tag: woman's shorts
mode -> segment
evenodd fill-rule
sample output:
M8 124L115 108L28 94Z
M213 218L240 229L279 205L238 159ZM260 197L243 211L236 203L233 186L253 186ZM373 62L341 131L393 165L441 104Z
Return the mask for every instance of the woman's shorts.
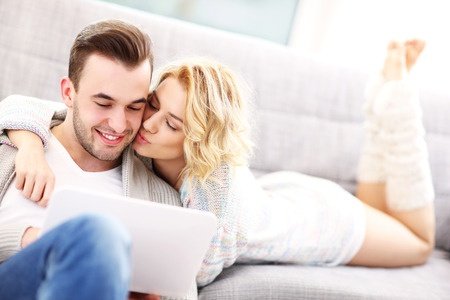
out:
M364 207L361 201L338 185L331 181L294 172L282 171L261 176L258 180L263 189L270 196L261 201L263 209L262 218L251 235L246 253L241 257L240 261L272 261L312 265L333 266L348 263L356 254L361 247L365 237L366 219Z

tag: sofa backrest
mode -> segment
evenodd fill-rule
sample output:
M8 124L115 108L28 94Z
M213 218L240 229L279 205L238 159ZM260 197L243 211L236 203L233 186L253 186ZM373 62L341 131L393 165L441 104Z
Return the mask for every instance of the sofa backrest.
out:
M255 172L267 172L284 169L293 170L334 180L350 191L354 189L357 163L362 144L363 131L362 126L363 117L361 109L367 73L306 57L292 49L266 41L203 27L110 4L88 0L65 1L51 0L1 0L0 5L0 58L2 69L0 73L0 100L11 94L22 94L59 101L59 79L67 73L67 65L70 47L77 33L87 24L101 19L116 18L132 22L150 34L155 48L155 65L159 66L176 58L195 55L212 57L228 65L243 76L254 92L255 107L255 138L257 147L251 164ZM450 126L446 125L445 119L450 111L450 93L446 95L424 90L421 94L431 162L436 191L437 225L437 245L450 251Z

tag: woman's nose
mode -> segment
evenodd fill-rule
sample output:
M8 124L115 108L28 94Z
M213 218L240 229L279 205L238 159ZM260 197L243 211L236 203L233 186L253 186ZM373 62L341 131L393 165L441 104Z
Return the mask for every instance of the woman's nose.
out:
M145 130L153 134L157 133L158 131L158 113L146 113L145 115L146 119L143 122L143 126Z

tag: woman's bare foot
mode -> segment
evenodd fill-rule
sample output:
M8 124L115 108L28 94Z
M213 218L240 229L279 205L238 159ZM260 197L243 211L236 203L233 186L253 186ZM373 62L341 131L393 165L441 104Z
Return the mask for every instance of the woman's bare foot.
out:
M417 39L413 39L405 42L405 58L406 68L409 73L410 70L414 65L425 46L425 42L422 40Z
M412 39L402 43L395 41L389 43L382 73L384 78L387 80L401 80L404 76L404 72L409 72L416 62L418 58L423 50L425 46L425 41L417 39Z
M406 70L406 65L405 44L395 41L393 41L388 44L387 52L383 68L382 74L385 80L401 80L403 77ZM413 57L413 53L411 53L411 58Z

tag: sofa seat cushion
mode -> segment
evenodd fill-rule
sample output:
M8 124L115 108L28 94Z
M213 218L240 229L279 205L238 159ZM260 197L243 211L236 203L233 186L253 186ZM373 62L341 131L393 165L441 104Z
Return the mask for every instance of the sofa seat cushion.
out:
M315 267L294 265L235 265L223 271L221 275L212 283L201 290L199 299L335 299L450 299L450 266L449 253L444 251L436 250L427 264L421 266L413 267L392 269L342 266L330 268Z

